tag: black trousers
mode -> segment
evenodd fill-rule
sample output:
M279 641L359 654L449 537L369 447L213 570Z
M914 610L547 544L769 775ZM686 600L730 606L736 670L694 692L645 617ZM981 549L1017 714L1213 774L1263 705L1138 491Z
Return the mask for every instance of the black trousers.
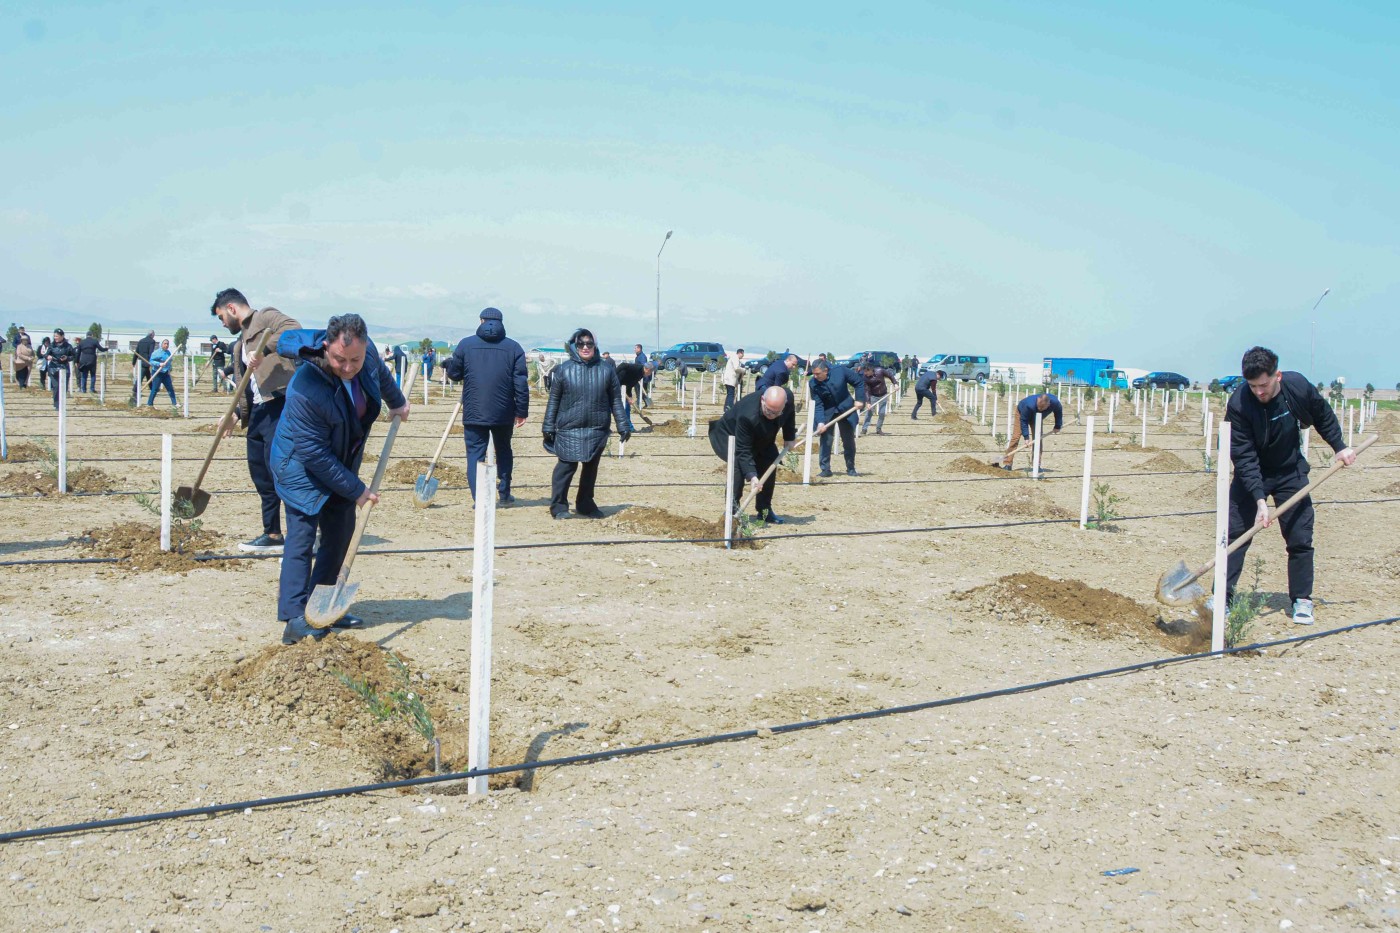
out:
M71 396L71 380L67 368L51 368L48 374L48 380L52 395L54 409L58 411L59 405L59 380L63 379L65 383L65 387Z
M469 485L474 502L477 495L476 485L478 464L486 459L489 439L495 443L497 470L497 490L502 496L510 493L513 464L512 438L514 427L513 421L502 425L464 425L464 437Z
M775 470L766 480L754 500L755 511L761 516L765 516L771 510L777 471ZM776 446L759 445L751 451L760 477L778 457ZM748 483L737 460L734 466L734 497L732 506L737 507L748 493ZM724 459L728 459L727 438L723 450L719 449L719 443L712 439L712 449Z
M27 389L30 375L32 367L17 367L14 371L17 384L20 389Z
M1289 597L1291 601L1301 598L1311 599L1314 581L1314 549L1312 543L1315 513L1311 496L1305 498L1276 521L1286 544ZM1231 483L1229 502L1229 539L1232 543L1253 525L1257 511L1257 503L1240 483ZM1275 507L1308 484L1308 475L1304 470L1282 476L1264 476L1266 497L1271 497ZM1227 600L1232 597L1245 563L1246 555L1252 541L1230 555L1227 562Z
M279 577L278 620L285 622L303 615L310 596L316 586L334 584L343 563L356 522L356 510L354 501L331 495L318 514L301 513L290 506L286 507L287 531ZM321 536L319 548L314 547L318 528Z
M926 390L915 389L917 398L915 406L910 416L916 418L919 410L926 399L930 404L931 410L931 414L937 415L937 402L936 393Z
M282 530L280 515L281 502L276 492L270 463L272 443L285 401L281 396L260 404L252 404L247 431L246 455L250 476L260 496L263 530L265 534L280 534Z
M561 460L557 463L552 476L551 514L556 515L569 512L569 491L576 471L582 466L575 503L575 510L581 513L591 512L597 508L594 493L597 475L602 454L601 450L593 459L580 463Z
M78 369L79 379L79 391L84 392L96 392L97 388L96 363L90 364L80 365Z
M725 385L725 398L722 410L727 411L734 406L736 390L735 386Z
M844 457L847 470L855 470L856 434L854 420L855 416L838 419L835 425L841 436ZM834 438L833 433L829 427L819 438L819 464L822 471L830 471L831 457Z

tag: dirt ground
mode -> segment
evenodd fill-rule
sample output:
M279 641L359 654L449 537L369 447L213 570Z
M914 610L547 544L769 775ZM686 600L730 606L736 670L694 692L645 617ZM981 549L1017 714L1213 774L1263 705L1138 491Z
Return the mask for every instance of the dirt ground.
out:
M1032 690L1011 689L1196 651L1201 634L1153 599L1159 575L1181 559L1196 565L1212 555L1214 477L1202 472L1198 401L1165 427L1152 420L1147 451L1130 444L1131 418L1096 443L1095 476L1120 498L1113 533L1078 529L1080 494L1083 429L1073 416L1045 446L1042 481L988 465L1003 444L944 400L937 419L908 420L909 401L858 443L858 476L813 481L784 470L774 503L786 524L752 528L757 548L684 542L721 529L725 476L704 437L685 437L689 415L663 387L654 432L640 432L600 469L601 520L549 518L549 458L537 438L541 398L516 438L515 506L497 513L491 722L492 764L510 764L753 729L757 737L498 776L484 797L455 782L0 844L0 928L22 930L973 930L1333 930L1400 928L1399 629L1391 624L1223 659L1191 661ZM100 470L107 495L31 494L56 426L46 395L5 388L12 457L0 467L0 562L119 556L117 563L34 563L0 567L0 832L365 784L433 771L427 721L448 770L466 769L472 576L471 551L375 553L471 545L473 526L460 434L449 439L432 508L414 508L412 483L440 438L452 402L415 398L354 571L365 628L290 647L279 645L276 559L196 561L197 554L232 555L261 529L238 435L223 443L205 485L216 494L181 555L152 553L158 522L132 496L158 488L160 431L175 433L176 484L193 478L227 397L198 396L190 420L84 406L70 416L70 470ZM1392 418L1380 445L1318 494L1317 630L1400 615L1399 502L1352 502L1397 495L1400 441ZM1290 637L1283 545L1271 529L1254 544L1264 601L1253 639ZM772 726L992 692L999 695L787 733Z

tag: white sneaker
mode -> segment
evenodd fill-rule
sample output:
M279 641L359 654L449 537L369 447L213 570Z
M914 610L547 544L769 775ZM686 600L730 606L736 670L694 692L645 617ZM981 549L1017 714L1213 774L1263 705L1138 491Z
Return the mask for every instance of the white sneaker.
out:
M1295 624L1304 625L1312 625L1314 622L1314 607L1312 599L1300 598L1294 601L1293 612L1293 620Z

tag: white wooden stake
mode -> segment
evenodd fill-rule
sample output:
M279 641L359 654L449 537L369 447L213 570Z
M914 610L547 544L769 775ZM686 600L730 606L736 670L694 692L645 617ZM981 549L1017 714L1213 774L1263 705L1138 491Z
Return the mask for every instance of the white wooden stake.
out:
M183 356L184 363L183 372L182 411L183 417L187 419L189 416L189 394L191 386L190 381L190 359L188 355Z
M1349 405L1346 407L1347 431L1347 447L1352 446L1355 409Z
M1207 424L1205 438L1205 454L1208 463L1212 455L1212 446L1211 448L1213 434L1212 430L1214 418L1213 412L1208 412L1206 418Z
M718 378L716 375L711 382L712 394L711 403L713 404L717 404L717 394ZM737 391L737 384L736 386L736 393Z
M812 465L813 438L815 407L809 403L806 409L806 428L803 476L803 486L810 486L811 481Z
M99 403L105 405L105 387L107 368L107 364L100 362L97 371L99 393Z
M67 490L67 406L69 365L65 364L56 373L52 373L50 377L59 379L58 406L58 442L57 485L59 494L66 494Z
M691 438L697 437L698 404L699 392L691 393L692 407L692 417L688 433Z
M1108 410L1108 433L1112 434L1114 430L1114 423L1118 394L1116 390L1110 398Z
M734 512L734 488L735 480L734 476L736 453L736 439L732 434L728 441L724 515L724 535L725 545L727 549L732 547Z
M1166 426L1170 410L1170 404L1164 393L1162 408L1162 413L1161 424Z
M1302 456L1305 462L1309 453L1310 429L1304 428L1301 432L1301 436L1300 443Z
M0 385L0 459L7 459L9 454L8 449L6 430L5 409L3 385Z
M994 403L991 405L992 413L992 420L990 428L990 434L994 439L997 432L998 420L999 406Z
M1092 415L1087 418L1085 434L1085 443L1081 497L1081 505L1080 526L1081 530L1086 529L1090 498L1092 467L1092 454L1095 423L1095 419Z
M1142 412L1141 436L1140 443L1140 447L1144 449L1147 447L1147 430L1148 412L1145 405Z
M170 552L171 536L172 508L172 450L173 436L163 432L161 444L160 529L160 549L165 552Z
M1226 611L1227 561L1229 510L1229 493L1231 473L1230 443L1231 437L1231 426L1227 419L1222 418L1219 430L1216 500L1216 543L1213 585L1214 599L1212 623L1211 651L1218 652L1224 649Z
M1043 426L1044 413L1037 411L1036 415L1034 445L1033 451L1034 459L1031 478L1036 479L1041 479L1042 434Z
M1012 433L1017 427L1015 418L1016 398L1018 392L1014 386L1013 389L1008 395L1007 402L1007 413L1006 420L1008 432L1008 440Z
M422 370L423 380L422 384L423 394L423 403L425 407L429 404L429 400L430 380L428 374L428 364L426 359L422 359Z
M477 488L487 492L476 499L473 553L472 634L470 664L469 731L468 768L472 770L490 767L490 696L492 665L492 628L494 565L494 535L496 496L489 493L496 485L496 471L495 466L481 461L477 469ZM468 779L468 794L486 794L489 790L489 777L481 776Z

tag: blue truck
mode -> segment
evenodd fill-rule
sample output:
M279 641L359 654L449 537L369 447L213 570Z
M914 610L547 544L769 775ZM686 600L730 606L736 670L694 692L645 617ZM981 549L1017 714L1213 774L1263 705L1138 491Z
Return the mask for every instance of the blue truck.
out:
M1125 373L1115 367L1115 362L1110 359L1082 358L1062 358L1048 357L1043 359L1043 378L1046 383L1063 383L1069 385L1090 386L1107 389L1128 389L1129 383Z

